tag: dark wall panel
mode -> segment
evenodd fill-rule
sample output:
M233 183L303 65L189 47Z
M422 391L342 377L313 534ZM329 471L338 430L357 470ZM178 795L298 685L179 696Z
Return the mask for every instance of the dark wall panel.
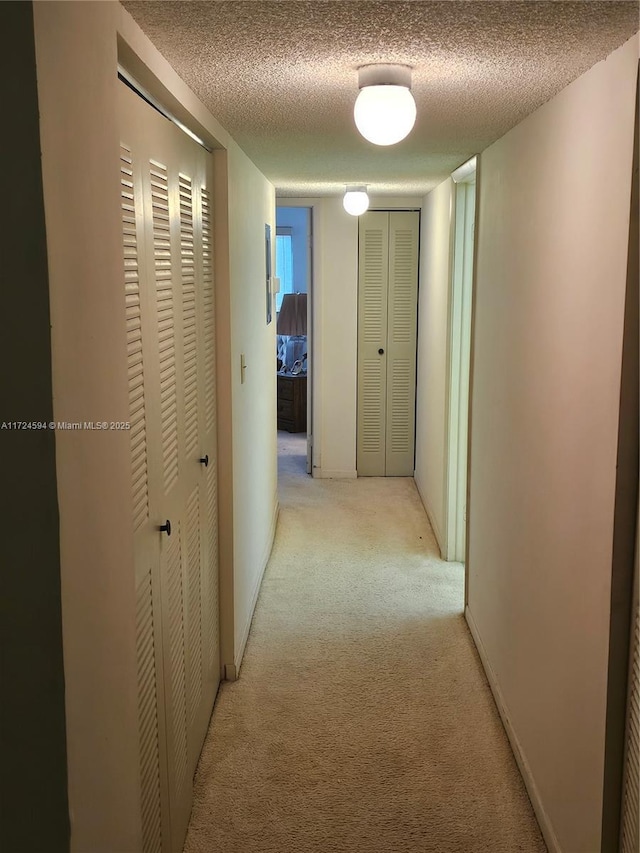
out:
M51 356L47 256L40 159L39 125L32 4L28 2L0 2L0 31L2 35L0 95L3 116L0 233L0 281L2 302L0 344L0 518L2 531L0 617L0 693L1 744L0 805L1 811L0 848L8 853L56 853L69 850L63 660L62 649L59 536L54 430L47 429L19 429L17 422L50 422L52 418Z

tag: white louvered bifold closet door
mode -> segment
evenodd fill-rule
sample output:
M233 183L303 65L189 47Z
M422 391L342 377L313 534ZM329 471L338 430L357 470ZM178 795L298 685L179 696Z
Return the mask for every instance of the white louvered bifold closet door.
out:
M200 496L201 530L205 531L200 543L202 563L201 584L202 696L195 725L196 743L202 744L208 728L211 712L220 681L219 600L218 568L217 437L214 280L213 269L213 217L211 181L200 187L200 208L199 229L200 249L197 255L197 262L201 283L199 320L201 331L198 344L199 376L199 420L203 451L208 454L208 461L199 484ZM197 762L197 755L193 767Z
M359 224L358 349L357 452L357 472L359 476L384 476L386 447L387 319L388 279L389 273L388 212L372 212L360 216Z
M211 156L122 84L120 88L122 205L129 357L132 476L138 624L138 675L142 852L147 853L178 853L182 848L191 809L192 781L219 682L217 511L214 332L211 187ZM169 521L170 531L159 531Z
M166 742L160 735L165 731L162 644L160 627L160 544L156 526L151 519L151 492L148 453L150 416L146 388L148 378L143 347L152 336L146 290L141 281L141 268L145 266L144 234L141 221L142 189L139 179L134 183L134 169L140 169L129 146L121 144L121 187L128 359L129 399L132 478L134 547L135 554L136 626L140 750L142 850L146 853L160 853L169 842L168 823L163 826L162 814L168 812L168 793L166 773Z
M419 232L419 214L415 212L373 212L360 216L359 232L358 351L357 476L412 476L414 468L418 258Z

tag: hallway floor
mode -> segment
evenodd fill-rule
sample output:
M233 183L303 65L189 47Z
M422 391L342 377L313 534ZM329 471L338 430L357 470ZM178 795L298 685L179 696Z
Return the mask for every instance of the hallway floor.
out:
M442 562L412 479L313 480L305 474L293 441L290 453L280 457L280 517L273 553L264 578L239 680L221 687L195 781L194 805L184 853L486 853L544 853L545 847L462 614L464 578L462 566Z

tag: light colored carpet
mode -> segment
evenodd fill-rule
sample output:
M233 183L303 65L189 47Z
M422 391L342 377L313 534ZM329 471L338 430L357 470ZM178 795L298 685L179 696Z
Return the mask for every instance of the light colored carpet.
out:
M518 853L544 853L545 847L461 612L463 605L463 571L461 565L442 562L412 479L313 480L281 456L281 511L273 553L265 575L239 681L221 687L195 781L195 801L184 853Z
M306 433L289 433L279 429L277 442L278 452L278 471L280 491L288 478L301 476L306 478L307 437Z

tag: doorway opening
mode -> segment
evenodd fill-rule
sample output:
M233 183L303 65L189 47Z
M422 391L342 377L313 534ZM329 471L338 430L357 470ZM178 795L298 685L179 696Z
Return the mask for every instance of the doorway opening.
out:
M446 523L445 558L451 561L465 562L467 512L467 487L469 400L474 259L474 246L476 199L476 158L474 157L451 175L455 185L454 214L454 243L449 328L448 417L445 488Z
M278 459L278 474L305 476L312 473L312 457L311 414L313 369L312 342L312 210L308 206L283 206L276 207L276 277L279 283L276 289L275 302L277 316L276 335Z

